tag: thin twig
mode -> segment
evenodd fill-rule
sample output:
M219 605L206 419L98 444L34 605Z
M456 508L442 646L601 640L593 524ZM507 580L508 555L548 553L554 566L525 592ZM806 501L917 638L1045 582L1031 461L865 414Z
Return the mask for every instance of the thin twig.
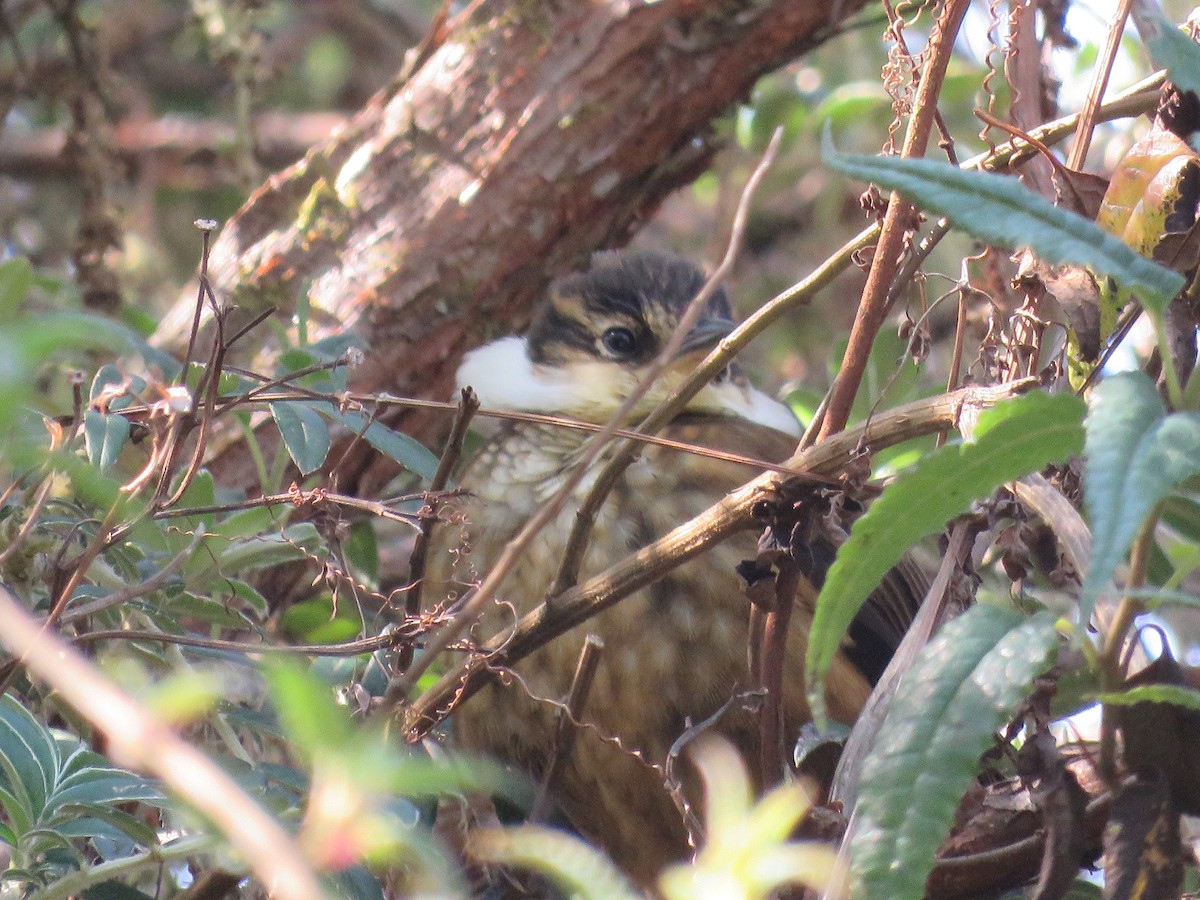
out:
M25 520L17 533L7 547L0 551L0 566L2 566L6 559L17 549L22 545L35 528L43 507L49 497L54 481L53 477L45 476L38 487L32 504ZM14 481L12 486L15 490L16 481ZM0 503L1 508L4 503Z
M429 546L439 518L441 495L460 456L469 425L480 404L477 396L469 387L461 390L459 408L444 446L437 469L426 493L425 505L419 516L418 532L410 555L409 582L405 599L405 619L413 619L420 614ZM396 672L403 674L411 663L413 650L410 645L402 649L396 662ZM388 698L394 701L400 698Z
M958 289L958 298L956 323L952 355L947 378L947 392L952 391L958 386L965 339L968 288L968 284L964 276ZM943 431L937 437L936 446L940 448L946 442L948 431Z
M715 726L728 713L736 708L750 712L756 711L762 701L762 694L759 689L734 693L712 714L697 724L687 720L685 729L673 743L668 752L664 767L667 790L681 815L687 832L689 847L695 851L705 843L705 831L703 823L684 793L682 780L677 773L677 764L687 746Z
M863 377L874 340L888 313L887 298L897 271L906 233L914 206L894 190L890 197L868 278L852 328L842 364L833 384L829 406L822 425L821 438L827 437L845 428ZM930 38L928 61L921 75L914 111L901 154L905 158L922 157L925 151L936 107L936 99L943 83L957 33L969 5L969 0L947 0Z
M93 630L73 637L72 642L78 645L110 640L151 642L215 650L230 651L247 655L280 655L350 657L403 646L415 638L404 629L396 629L368 638L329 644L305 644L285 645L203 638L188 634L173 634L164 632L130 629Z
M764 789L779 783L784 779L785 768L783 684L788 629L802 577L795 560L783 554L776 564L778 571L776 576L774 606L766 615L763 629L761 659L761 685L764 695L759 721L761 741L760 752L760 770Z
M664 574L739 531L752 526L754 505L788 481L784 476L768 472L732 492L688 522L681 524L663 537L557 597L552 610L541 604L521 619L515 627L490 639L470 658L446 674L405 711L409 740L419 740L459 703L473 695L499 665L511 666L549 641L612 606L631 593L661 578ZM822 476L842 471L863 442L880 449L955 426L964 408L985 408L1033 388L1035 379L991 387L972 387L901 406L875 418L869 425L850 429L793 456L785 464Z
M553 748L528 817L529 821L536 822L544 820L550 810L553 785L559 766L572 752L576 734L576 723L581 721L587 699L604 647L604 641L595 634L588 634L583 644L569 690L565 708L559 710L553 744Z
M1097 112L1106 89L1116 55L1133 0L1121 0L1109 29L1104 47L1096 63L1095 74L1077 123L1076 136L1067 163L1068 168L1078 171L1083 169L1097 119Z
M202 254L199 268L196 304L186 349L183 357L181 369L176 384L181 385L186 383L187 374L198 339L206 292L207 272L210 255L210 247L211 235L215 225L211 220L197 220L196 225L200 228L202 235Z

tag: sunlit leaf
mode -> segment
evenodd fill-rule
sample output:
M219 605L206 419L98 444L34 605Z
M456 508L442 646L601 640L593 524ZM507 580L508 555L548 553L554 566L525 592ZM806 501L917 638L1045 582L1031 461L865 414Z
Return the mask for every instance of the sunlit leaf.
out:
M1042 613L1030 618L1004 608L979 603L945 626L921 652L901 683L865 763L852 830L847 842L851 850L852 896L918 900L925 896L925 883L934 863L934 853L949 831L958 803L975 776L981 755L993 744L995 732L1009 721L1020 705L1032 692L1034 680L1054 663L1060 642L1051 613Z
M317 470L324 462L332 445L332 440L328 425L312 406L302 403L275 402L270 404L270 409L290 456L303 476Z
M820 592L810 635L806 661L806 683L809 687L809 702L819 722L824 715L824 678L850 624L868 596L908 549L921 538L938 532L950 518L965 512L973 501L991 495L999 486L1080 452L1083 441L1083 402L1067 394L1049 395L1037 392L1000 404L979 417L974 443L947 446L926 456L911 470L898 476L852 527L850 538L843 544Z
M1160 313L1186 283L1183 276L1140 255L1088 219L1053 204L1023 186L1016 178L967 170L936 160L844 154L835 151L827 129L822 153L829 166L852 177L897 191L920 207L948 218L954 225L989 243L1016 248L1031 248L1044 262L1054 265L1073 263L1087 266L1097 274L1113 278L1125 288L1136 292L1145 306Z
M1086 424L1085 485L1084 498L1094 537L1091 562L1081 590L1081 612L1085 620L1153 508L1185 479L1200 471L1200 413L1176 413L1168 416L1154 384L1144 373L1128 371L1105 379L1093 390Z

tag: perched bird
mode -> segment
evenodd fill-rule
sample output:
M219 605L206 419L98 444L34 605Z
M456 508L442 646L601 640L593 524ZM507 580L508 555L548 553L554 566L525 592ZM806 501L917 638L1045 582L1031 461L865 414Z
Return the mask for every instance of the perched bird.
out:
M538 698L564 699L586 634L600 635L605 645L570 754L555 765L554 799L573 827L605 848L632 876L649 885L662 867L688 853L683 821L658 769L685 728L710 716L747 683L748 599L735 565L756 553L756 535L740 533L532 654L514 667L519 677L488 686L454 714L455 733L465 746L497 756L538 778L555 752L557 707ZM554 282L526 338L506 337L469 353L457 374L460 386L472 386L486 407L553 414L601 424L612 416L668 341L687 305L706 282L702 271L676 256L652 253L602 253L589 271ZM540 505L551 497L574 466L590 433L546 424L508 422L462 471L459 484L470 492L463 529L444 528L429 577L460 591L479 577ZM597 517L581 575L595 574L704 510L758 473L744 465L649 445L616 485ZM789 409L756 389L733 367L699 393L662 434L675 440L775 463L793 452L800 427ZM830 677L828 695L832 717L851 723L915 611L917 597L903 589L880 593L869 602L857 626L858 644L839 656ZM489 638L541 603L556 572L579 504L593 481L585 477L568 505L509 574L476 633ZM637 412L644 414L683 379L712 346L735 327L728 296L719 289L683 342L682 349ZM790 741L809 718L801 667L811 610L798 606L791 618L783 702ZM751 716L730 714L714 726L748 754L756 746L757 730Z

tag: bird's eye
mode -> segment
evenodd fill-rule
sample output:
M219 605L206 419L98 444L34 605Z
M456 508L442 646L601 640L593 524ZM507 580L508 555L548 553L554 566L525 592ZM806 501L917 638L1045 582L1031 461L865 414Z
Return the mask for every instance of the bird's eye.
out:
M637 338L630 329L623 327L610 327L601 335L601 343L608 354L615 358L626 358L632 355L637 349Z

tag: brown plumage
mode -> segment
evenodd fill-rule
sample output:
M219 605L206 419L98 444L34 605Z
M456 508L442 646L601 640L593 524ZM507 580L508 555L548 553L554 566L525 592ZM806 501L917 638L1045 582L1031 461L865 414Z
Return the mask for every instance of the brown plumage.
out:
M561 701L568 689L586 633L602 636L605 646L571 754L555 772L554 799L575 828L607 849L639 882L650 883L664 865L687 854L684 824L656 769L686 727L711 715L739 689L747 687L748 601L735 565L755 555L756 535L750 531L734 537L531 655L514 667L521 680L489 686L455 713L455 732L465 746L492 754L538 777L552 756L557 709L528 695ZM484 405L553 413L598 422L606 421L665 343L683 310L705 281L701 272L676 257L653 254L604 254L588 273L559 281L525 341L509 338L469 355L458 380L477 388ZM507 423L461 473L460 484L471 491L463 534L446 527L434 556L433 580L464 586L483 573L538 506L550 497L572 467L589 433L543 425ZM650 445L626 473L599 513L582 571L584 577L600 571L695 515L758 473L742 465ZM730 372L696 399L663 433L676 440L770 461L782 461L794 450L796 426L789 412ZM840 654L829 679L829 712L838 720L852 722L870 693L870 685L911 619L918 598L902 584L873 600L857 623L858 660ZM577 506L591 484L586 478L574 497L510 574L476 633L489 638L541 602L556 572ZM646 409L672 388L702 353L733 326L728 299L719 291L689 338L687 349L646 402ZM797 605L789 635L784 704L789 741L810 717L804 696L802 659L812 611ZM749 715L730 714L715 727L748 754L754 751L757 731ZM457 542L470 554L451 553Z

